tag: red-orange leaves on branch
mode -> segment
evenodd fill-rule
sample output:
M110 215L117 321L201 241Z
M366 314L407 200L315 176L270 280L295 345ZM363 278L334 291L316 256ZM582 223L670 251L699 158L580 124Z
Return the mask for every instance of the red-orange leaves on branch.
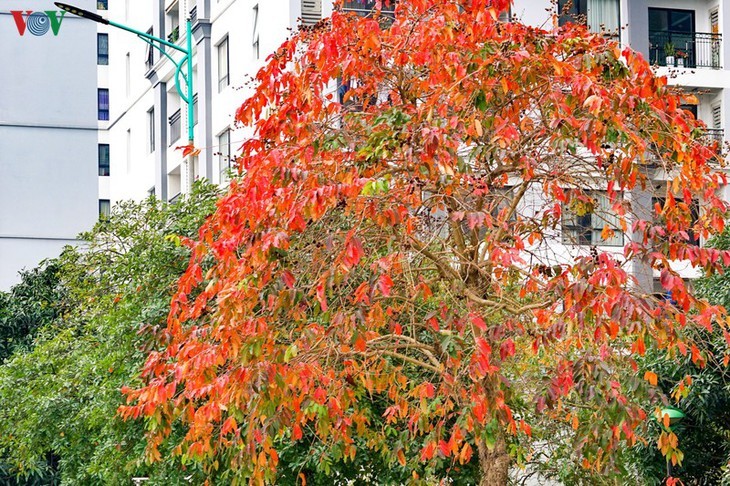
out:
M701 125L680 108L683 100L635 53L573 25L552 32L496 20L509 2L489 0L400 0L392 17L335 11L331 19L286 41L258 74L256 91L237 111L237 121L256 130L238 158L241 171L194 243L193 259L172 302L167 348L149 358L142 388L127 392L126 417L147 416L152 447L167 439L173 421L188 428L179 450L209 466L223 462L239 476L260 481L275 479L280 448L290 441L322 442L335 460L353 459L366 446L392 464L479 462L485 479L505 481L511 451L523 458L534 432L549 422L576 445L578 460L592 470L611 472L613 450L636 442L646 415L640 404L652 393L658 377L636 373L634 359L650 348L690 354L699 364L708 358L698 343L688 342L684 331L698 325L712 329L725 311L696 300L675 268L677 260L710 271L730 260L728 253L697 247L696 240L722 229L725 205L717 195L726 178L717 171L717 148L705 144ZM653 273L670 297L653 294ZM401 439L395 444L385 430L396 430Z

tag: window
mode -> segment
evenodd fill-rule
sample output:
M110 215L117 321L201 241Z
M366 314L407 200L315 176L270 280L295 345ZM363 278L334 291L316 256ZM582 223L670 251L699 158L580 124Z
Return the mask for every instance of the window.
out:
M146 68L149 70L153 67L154 63L154 50L155 50L152 45L148 44L147 47L145 64L146 62ZM149 28L146 33L149 35L153 35L153 28Z
M155 151L156 138L155 129L155 113L154 106L148 110L147 114L148 122L148 144L149 152L151 153Z
M131 92L131 65L130 54L128 51L125 58L125 93L128 98Z
M220 178L221 182L225 181L229 170L231 166L230 161L231 148L230 139L231 129L227 129L218 136L219 154L219 162Z
M302 24L304 26L312 26L318 23L321 19L322 15L321 0L301 0Z
M370 16L376 9L377 4L380 2L381 6L380 15L384 17L392 19L394 15L396 0L388 0L384 1L376 0L344 0L342 4L342 10L352 12L360 16Z
M98 144L98 176L110 176L110 148L109 144Z
M193 97L193 124L196 125L198 124L198 95L196 92Z
M584 193L575 191L567 204L563 207L562 226L562 239L564 244L604 246L623 246L623 233L620 228L619 218L612 209L610 200L606 192L598 191L588 191Z
M684 211L689 211L689 223L692 227L696 224L699 218L699 206L697 201L693 200L689 206L683 206L683 198L675 197L675 200L677 204L678 211L680 211L684 208ZM652 211L654 211L654 218L657 224L664 224L664 218L656 214L656 205L663 209L666 202L666 197L652 197ZM700 245L699 235L696 235L691 229L686 232L690 240L686 240L688 244L696 246ZM687 214L683 215L679 212L678 216L686 222Z
M649 27L650 61L662 65L670 64L674 68L676 58L681 60L681 67L696 67L695 36L695 11L658 8L649 8Z
M176 141L180 139L181 135L181 110L177 110L173 115L169 117L169 132L170 146L172 146Z
M259 11L259 6L257 3L253 8L253 38L252 42L253 52L253 58L257 60L260 58L260 49L258 25Z
M620 28L620 5L618 0L558 0L559 18L559 24L564 25L569 22L574 22L586 24L591 31L599 33L605 31L612 33L618 33Z
M97 10L108 10L108 0L97 0Z
M97 65L109 65L109 53L108 34L102 33L97 33Z
M110 200L105 199L101 199L99 202L99 219L104 220L109 219L111 213L111 209Z
M173 6L168 10L166 14L167 20L168 34L167 39L169 42L176 43L179 39L180 30L179 27L179 7L176 1Z
M218 82L219 92L229 85L229 48L228 37L226 37L217 45L218 55Z
M98 91L98 120L103 121L107 121L110 119L109 110L109 89L99 88Z

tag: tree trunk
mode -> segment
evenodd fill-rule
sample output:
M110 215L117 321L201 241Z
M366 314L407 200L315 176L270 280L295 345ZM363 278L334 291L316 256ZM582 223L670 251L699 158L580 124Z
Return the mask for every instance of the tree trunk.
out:
M507 452L505 440L500 436L496 442L494 448L491 450L483 443L478 444L479 462L480 466L481 478L479 486L502 486L507 485L510 462L510 458Z

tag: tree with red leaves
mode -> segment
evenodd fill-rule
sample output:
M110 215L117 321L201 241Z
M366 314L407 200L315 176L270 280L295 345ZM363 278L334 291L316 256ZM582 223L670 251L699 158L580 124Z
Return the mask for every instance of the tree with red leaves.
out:
M482 485L506 484L510 465L530 455L532 427L547 420L563 425L584 468L598 472L611 471L613 452L642 440L642 424L656 412L642 407L654 395L657 376L638 373L635 360L650 346L702 362L709 356L686 337L686 328L727 326L724 310L693 297L672 263L679 260L711 272L730 259L730 252L697 247L695 239L722 230L726 208L718 193L725 180L719 169L718 149L703 138L703 126L679 106L686 101L637 54L575 24L548 31L498 20L507 0L401 0L392 16L360 17L337 10L331 18L285 42L256 76L257 90L237 111L237 121L256 130L239 155L240 174L191 245L194 255L171 304L165 350L148 356L144 387L125 390L130 404L120 410L125 417L148 417L151 459L177 422L187 430L177 452L214 470L226 466L236 478L261 482L275 480L281 444L308 438L322 443L334 459L351 460L366 446L397 468L438 461L459 465L478 459ZM669 460L682 458L669 428L659 440ZM645 284L654 272L672 299L657 298ZM383 414L373 416L374 401L385 404Z

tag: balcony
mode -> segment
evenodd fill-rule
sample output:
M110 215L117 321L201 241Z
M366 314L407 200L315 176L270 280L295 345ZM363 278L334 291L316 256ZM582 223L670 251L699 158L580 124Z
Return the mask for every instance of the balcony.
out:
M722 36L718 33L681 32L677 31L657 31L649 30L650 48L650 62L662 66L693 68L706 68L721 69L720 51Z
M704 130L704 137L709 141L713 142L717 142L721 147L724 141L724 129L708 128Z
M363 17L370 16L375 10L376 0L345 0L342 4L341 11L352 12ZM382 4L381 15L392 19L394 16L395 6L396 0L382 0Z

